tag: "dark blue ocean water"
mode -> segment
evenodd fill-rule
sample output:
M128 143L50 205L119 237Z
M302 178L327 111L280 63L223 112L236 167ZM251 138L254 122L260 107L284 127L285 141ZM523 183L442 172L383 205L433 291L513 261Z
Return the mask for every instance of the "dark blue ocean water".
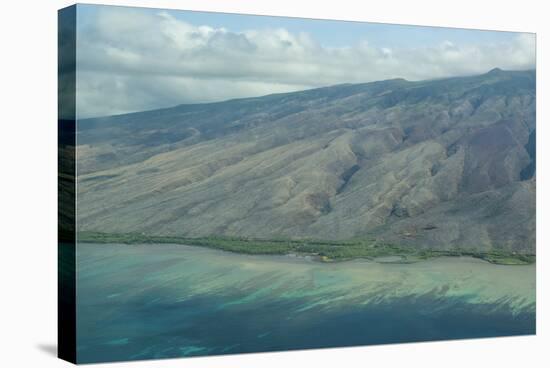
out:
M475 286L501 279L505 269L493 265L463 262L454 267L439 267L439 263L412 266L404 265L377 265L354 263L332 267L312 262L263 257L251 257L180 246L146 246L80 245L78 252L78 307L77 312L78 362L82 363L287 350L518 335L535 333L534 302L513 291L507 294L503 285L495 285L494 289L505 291L499 295L492 290ZM517 288L518 277L525 277L525 287L533 287L532 270L507 267L519 276L509 277ZM426 283L409 293L408 282ZM437 276L446 269L451 269L450 276ZM404 274L403 281L395 275Z

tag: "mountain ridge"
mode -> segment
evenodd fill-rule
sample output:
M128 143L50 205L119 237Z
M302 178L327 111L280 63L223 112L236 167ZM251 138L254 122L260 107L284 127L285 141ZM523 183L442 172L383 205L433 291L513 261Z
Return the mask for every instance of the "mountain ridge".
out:
M534 209L536 180L534 148L535 126L535 71L492 71L483 75L413 82L397 79L359 84L346 84L301 91L205 104L180 105L166 109L78 121L79 197L79 226L83 231L140 232L162 235L202 236L209 235L340 239L372 237L405 246L447 249L455 246L534 252Z

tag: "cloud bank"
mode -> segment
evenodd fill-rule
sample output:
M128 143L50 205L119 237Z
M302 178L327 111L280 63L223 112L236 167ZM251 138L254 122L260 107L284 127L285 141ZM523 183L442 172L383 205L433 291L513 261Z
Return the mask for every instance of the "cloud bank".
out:
M359 83L400 77L410 80L416 80L483 73L495 67L511 70L529 69L535 67L535 37L531 34L519 34L508 41L466 45L446 41L441 44L399 48L377 47L369 44L368 38L357 44L344 47L326 47L306 33L291 33L284 29L261 29L233 32L226 29L192 25L182 21L165 12L149 13L127 8L103 7L78 30L77 110L80 118L147 110L185 103L209 102L298 90L342 83Z

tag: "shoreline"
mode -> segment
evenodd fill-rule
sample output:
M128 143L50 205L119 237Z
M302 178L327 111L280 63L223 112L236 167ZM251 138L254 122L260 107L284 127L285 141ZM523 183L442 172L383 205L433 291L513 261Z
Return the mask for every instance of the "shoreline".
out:
M386 260L383 258L398 257L400 256L388 256L372 258L360 257L349 259L340 259L325 261L321 260L319 256L308 254L297 254L293 253L281 254L242 253L211 247L179 243L123 243L119 242L115 243L88 241L78 241L79 245L94 246L133 247L143 247L145 250L148 246L155 247L166 247L172 249L189 249L197 251L205 251L223 254L229 257L247 257L251 259L289 263L335 266L347 264L370 264L394 266L419 264L442 261L449 261L458 262L462 261L482 264L490 266L510 266L505 264L492 263L482 258L465 255L456 255L451 256L447 255L435 256L427 259L405 260ZM536 263L526 263L512 266L532 266Z
M412 249L370 240L338 241L306 240L274 239L260 239L217 237L194 238L159 236L153 236L135 233L127 234L104 233L98 232L78 232L77 242L88 243L152 244L175 244L211 248L238 254L253 255L273 255L304 258L321 263L337 263L361 259L372 261L382 264L403 264L414 263L430 259L444 257L470 257L480 259L495 265L528 265L536 263L536 254L524 254L502 250L478 251L471 249L438 250L430 249Z

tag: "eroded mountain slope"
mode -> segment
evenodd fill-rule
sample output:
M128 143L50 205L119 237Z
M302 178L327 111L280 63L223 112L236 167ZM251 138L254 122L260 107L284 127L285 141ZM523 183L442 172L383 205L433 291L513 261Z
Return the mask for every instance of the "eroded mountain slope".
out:
M205 236L214 234L272 238L289 237L335 239L370 237L403 245L437 248L464 247L482 249L499 248L533 252L535 247L535 72L508 72L497 69L480 76L418 82L410 82L400 79L356 85L341 85L305 91L209 104L183 105L168 109L80 121L78 127L78 201L79 229L109 232L141 232L159 235Z

